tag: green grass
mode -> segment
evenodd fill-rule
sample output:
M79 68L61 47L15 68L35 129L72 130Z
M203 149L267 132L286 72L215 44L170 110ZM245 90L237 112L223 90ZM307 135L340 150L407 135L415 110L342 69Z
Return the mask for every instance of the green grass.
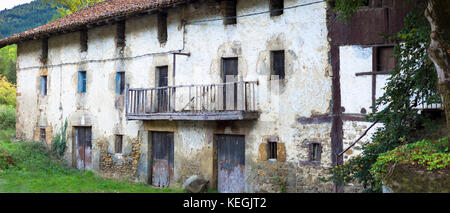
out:
M63 161L56 158L50 152L43 144L35 142L13 142L9 139L14 134L14 130L0 130L0 192L49 193L116 193L120 192L125 193L175 193L184 192L184 190L175 188L165 188L161 189L152 187L142 183L136 183L124 180L119 180L105 179L90 171L81 171L74 169L68 168Z

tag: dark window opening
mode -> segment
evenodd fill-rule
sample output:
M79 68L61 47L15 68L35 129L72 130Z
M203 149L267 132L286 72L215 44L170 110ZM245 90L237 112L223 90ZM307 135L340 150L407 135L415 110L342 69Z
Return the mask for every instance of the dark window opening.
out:
M320 161L321 153L321 145L318 143L310 143L309 146L309 161L311 161L315 162Z
M168 34L167 31L167 14L166 12L162 12L158 14L158 39L160 43L163 43L167 41Z
M223 23L226 25L236 24L237 23L236 16L237 15L236 8L236 0L223 0L221 3L224 18Z
M40 128L40 142L46 142L46 129L44 128Z
M40 87L41 95L46 96L47 94L47 76L41 76L40 79Z
M123 139L123 135L116 135L115 142L115 153L122 153Z
M268 142L268 159L277 159L277 142Z
M42 52L41 59L42 63L46 63L48 58L48 38L44 38L42 41Z
M270 0L270 4L269 8L271 12L270 13L271 16L278 16L283 14L284 2L284 0Z
M124 21L119 21L117 24L117 30L116 46L119 47L125 47L126 43L125 38L125 21L123 20Z
M88 39L88 33L86 29L80 31L80 48L81 52L86 52L88 49L88 43L87 45Z
M78 92L81 93L86 93L87 84L86 79L86 71L79 71L78 76Z
M285 79L285 57L284 50L280 50L282 51L271 51L271 75L275 75L278 76L278 79Z
M116 93L118 94L122 94L120 95L124 94L125 88L125 72L117 72L116 75Z
M395 65L395 60L393 52L394 51L394 47L392 46L386 46L382 47L375 47L376 49L376 71L391 71L394 69Z

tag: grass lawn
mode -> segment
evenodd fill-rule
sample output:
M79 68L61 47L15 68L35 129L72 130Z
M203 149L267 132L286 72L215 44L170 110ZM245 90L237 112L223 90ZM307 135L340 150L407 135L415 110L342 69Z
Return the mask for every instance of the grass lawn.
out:
M15 129L8 130L0 130L0 192L50 193L81 193L86 192L115 193L119 192L128 193L176 193L185 192L183 189L169 188L158 189L142 183L136 183L124 180L122 181L102 178L90 171L81 171L74 169L68 168L63 161L59 160L51 155L48 150L43 144L35 142L12 142L10 138L14 135Z

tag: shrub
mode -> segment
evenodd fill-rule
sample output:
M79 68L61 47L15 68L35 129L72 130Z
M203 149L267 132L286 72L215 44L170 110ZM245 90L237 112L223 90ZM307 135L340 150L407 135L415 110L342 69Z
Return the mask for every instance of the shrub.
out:
M428 170L435 170L448 169L450 166L450 153L448 153L447 141L448 141L447 137L434 141L428 140L422 140L415 143L407 144L396 148L388 152L382 154L378 157L376 162L372 165L371 171L377 179L381 180L381 179L388 171L391 166L395 164L402 164L415 167L422 168Z
M16 120L16 115L15 108L14 108L11 106L4 105L0 105L0 129L10 129L15 128Z
M0 75L0 104L5 105L9 105L15 107L16 105L16 90L15 86L6 79L6 77Z

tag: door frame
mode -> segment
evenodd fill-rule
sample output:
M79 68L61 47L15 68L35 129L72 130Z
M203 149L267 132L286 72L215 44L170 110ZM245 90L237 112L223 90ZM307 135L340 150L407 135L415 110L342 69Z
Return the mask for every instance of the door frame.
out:
M93 149L93 130L92 132L93 127L91 126L72 126L72 134L71 132L72 138L72 167L78 169L77 166L77 129L80 128L88 128L90 129L91 137L91 171L94 166L92 165L94 157L93 155L92 157Z
M148 131L148 135L147 142L148 140L147 151L147 161L148 165L147 172L148 176L147 181L148 185L152 185L153 187L153 133L157 132L160 133L172 133L173 135L173 175L174 177L175 172L175 132L171 131L158 131L150 130ZM170 181L169 179L169 187L172 186L174 179L175 178L173 177L173 181Z

